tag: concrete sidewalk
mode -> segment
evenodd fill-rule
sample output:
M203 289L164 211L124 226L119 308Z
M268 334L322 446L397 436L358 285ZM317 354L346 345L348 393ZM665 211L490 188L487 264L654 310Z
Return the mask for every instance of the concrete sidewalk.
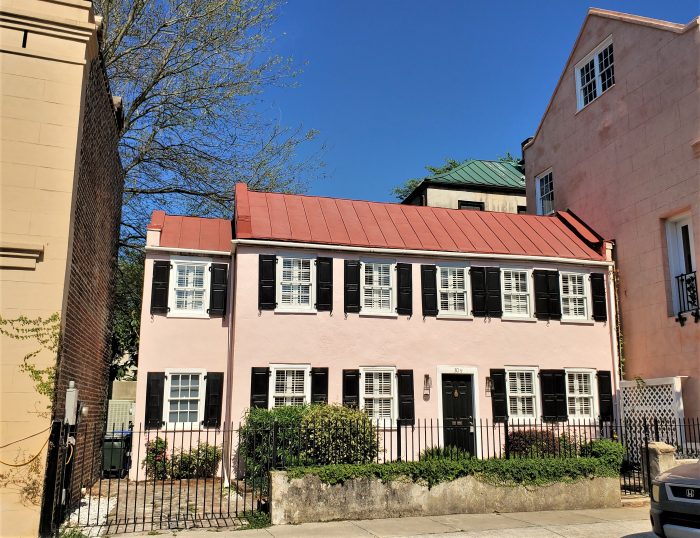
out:
M479 537L484 538L516 537L521 538L555 537L638 538L654 538L649 520L649 507L622 508L495 514L464 514L456 515L316 523L273 527L235 532L242 538L336 537L341 538L394 537L410 537L429 536L433 538ZM172 533L181 538L213 538L212 533L234 534L230 529L198 529ZM167 531L160 531L161 534L172 534Z

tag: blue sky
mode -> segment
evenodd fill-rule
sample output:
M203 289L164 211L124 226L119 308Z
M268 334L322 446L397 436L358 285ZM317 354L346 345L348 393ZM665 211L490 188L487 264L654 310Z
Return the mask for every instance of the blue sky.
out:
M289 0L281 9L273 30L275 52L295 59L298 65L304 64L298 87L267 91L260 107L285 125L318 129L326 148L327 177L310 185L311 194L385 201L391 200L391 189L408 178L423 176L425 164L441 164L446 157L492 159L507 151L520 156L520 142L534 132L582 24L591 0L505 1L474 2L450 0ZM700 14L699 0L646 1L598 0L597 7L685 23Z

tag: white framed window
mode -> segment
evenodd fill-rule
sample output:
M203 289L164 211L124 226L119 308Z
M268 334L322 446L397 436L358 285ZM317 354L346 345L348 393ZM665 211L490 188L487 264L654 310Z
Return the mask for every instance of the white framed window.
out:
M310 402L310 365L280 365L270 365L271 374L270 379L269 394L272 396L269 399L269 407L300 406Z
M206 369L166 369L165 400L163 407L163 421L173 428L198 428L203 417L204 409L205 383Z
M205 259L193 257L171 258L172 267L170 278L169 308L168 317L208 317L210 277L210 270L211 262Z
M698 307L697 295L687 292L691 290L698 290L697 274L693 275L697 270L696 260L694 248L694 237L692 223L690 214L685 214L666 221L666 231L668 251L669 271L671 286L673 313L675 315L682 311L690 311Z
M552 171L548 170L535 178L536 196L536 209L538 215L551 215L554 211L554 199L553 176Z
M532 271L524 269L516 269L504 268L502 271L502 289L503 317L528 318L532 317L532 309L531 288L530 284L532 277Z
M581 110L615 84L614 60L612 36L610 36L590 53L575 65L574 72L577 95L577 110Z
M438 303L439 315L454 316L467 316L469 312L468 305L468 268L464 266L458 266L444 265L437 268Z
M560 272L562 319L588 319L588 299L589 277L586 273L574 272Z
M586 369L566 369L567 410L569 418L580 419L588 419L595 418L596 414L596 408L594 395L596 391L594 370Z
M361 388L360 393L361 398L360 407L373 419L388 420L392 420L397 416L396 385L396 369L387 367L369 367L365 368L360 368L360 383Z
M506 370L506 386L509 418L517 420L528 419L536 419L538 415L538 404L536 392L536 376L537 372L535 368L512 368Z
M369 313L390 314L394 314L394 282L395 264L390 262L371 262L362 262L362 272L361 276L362 290L362 313Z
M298 256L279 256L277 266L278 300L277 310L296 311L315 311L314 296L315 268L314 257Z

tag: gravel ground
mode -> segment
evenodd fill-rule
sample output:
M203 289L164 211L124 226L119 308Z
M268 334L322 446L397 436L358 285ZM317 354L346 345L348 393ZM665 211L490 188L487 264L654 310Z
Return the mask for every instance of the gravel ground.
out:
M103 527L109 513L115 506L117 501L116 497L108 497L86 496L81 500L80 504L70 515L65 527L81 527L90 524L90 528L80 529L83 534L90 537L99 536L107 530Z

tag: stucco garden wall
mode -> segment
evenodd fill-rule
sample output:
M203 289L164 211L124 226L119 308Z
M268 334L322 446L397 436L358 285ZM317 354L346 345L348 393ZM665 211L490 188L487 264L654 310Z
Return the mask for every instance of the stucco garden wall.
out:
M289 480L286 472L272 472L271 503L271 518L274 525L341 520L440 515L463 513L513 512L569 509L574 498L577 508L586 509L620 507L619 478L603 478L585 479L569 483L556 483L544 486L496 486L481 482L470 476L439 484L430 489L409 480L384 482L378 479L361 478L349 480L342 484L332 485L323 484L319 478L311 475Z

